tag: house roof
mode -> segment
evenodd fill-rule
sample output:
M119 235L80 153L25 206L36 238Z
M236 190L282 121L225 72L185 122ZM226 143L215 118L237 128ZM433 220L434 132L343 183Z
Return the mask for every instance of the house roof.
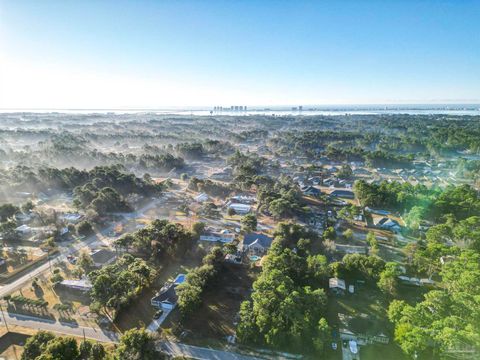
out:
M318 194L322 192L319 189L312 186L304 186L306 187L302 187L301 190L304 193L313 193Z
M151 299L152 302L160 302L174 304L176 303L178 298L176 293L175 288L176 287L174 283L169 283L160 289L156 296Z
M209 199L208 195L206 193L202 193L200 194L194 198L196 202L201 202L205 201Z
M343 290L346 290L346 287L345 280L337 278L330 278L329 281L329 288L339 288Z
M263 247L266 248L270 247L273 240L274 239L266 235L259 233L250 233L244 235L243 245L246 246L250 246L254 244L259 244Z
M333 196L343 197L354 198L354 194L352 191L344 190L340 190L336 189L338 190L334 190L329 194Z
M67 287L76 288L87 290L90 290L92 287L92 283L87 279L82 279L78 280L62 280L60 284Z
M231 203L227 206L230 208L234 208L232 209L242 211L249 212L251 208L251 207L252 206L240 203Z

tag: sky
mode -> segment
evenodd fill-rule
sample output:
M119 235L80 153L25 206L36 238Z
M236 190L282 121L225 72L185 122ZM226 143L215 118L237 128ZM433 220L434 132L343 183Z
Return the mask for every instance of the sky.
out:
M0 108L31 109L104 109L139 108L196 107L247 105L408 104L413 103L480 103L480 1L457 0L301 1L251 1L247 0L171 1L96 1L0 0Z

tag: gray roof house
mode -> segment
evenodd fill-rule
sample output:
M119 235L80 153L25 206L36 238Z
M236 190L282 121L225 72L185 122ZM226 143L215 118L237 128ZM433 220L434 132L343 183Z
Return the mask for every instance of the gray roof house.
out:
M333 190L330 194L332 196L340 197L341 198L354 199L355 197L354 193L351 191L346 190L342 190L336 189L337 190Z
M312 186L304 186L306 187L302 187L301 190L303 193L303 194L311 196L318 196L322 193L321 192L319 189Z
M272 243L273 238L263 234L259 233L250 233L244 235L243 244L242 248L244 252L247 252L258 255L259 254L264 254L270 247Z
M160 290L151 300L151 305L157 308L166 310L170 310L174 308L177 304L178 297L175 290L177 286L185 281L186 275L184 274L179 274L173 282L167 282Z

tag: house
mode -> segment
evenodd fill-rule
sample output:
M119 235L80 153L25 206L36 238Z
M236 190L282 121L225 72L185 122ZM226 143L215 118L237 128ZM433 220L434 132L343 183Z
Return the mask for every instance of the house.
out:
M208 200L209 198L209 197L206 193L202 193L200 194L194 198L195 201L199 203L202 203Z
M231 243L235 238L235 234L230 232L227 230L223 230L219 232L212 231L208 231L201 235L200 236L200 240L203 241L219 242L226 243Z
M152 306L160 309L169 310L173 309L176 306L178 298L175 289L176 286L172 283L168 283L162 287L158 293L151 299L151 304Z
M230 203L227 205L229 209L233 209L234 210L236 214L246 214L250 212L251 208L251 206L246 204L236 203Z
M312 186L306 186L302 188L301 187L301 192L302 191L304 195L313 196L318 196L322 193L321 192L319 189Z
M390 211L379 209L373 209L367 206L366 208L365 206L365 211L370 212L370 213L379 215L384 216L390 215L391 213Z
M368 254L368 247L364 246L347 245L341 244L336 244L335 242L335 250L341 253L348 254Z
M253 255L261 255L265 254L272 244L273 238L263 234L257 233L250 233L244 235L242 247L243 252L247 252Z
M112 251L107 249L95 249L97 250L93 250L90 254L93 261L95 267L99 268L103 266L107 265L111 263L115 260L116 256L115 252Z
M151 300L151 305L154 307L165 310L172 310L177 304L178 298L175 289L179 285L185 281L186 275L184 274L179 274L173 282L169 282L164 285L160 290Z
M375 226L381 229L388 230L397 233L401 231L401 227L399 223L395 220L385 217L384 217L375 223Z
M31 233L32 229L28 225L24 224L15 229L16 232L21 234L22 235L26 235L30 233Z
M224 180L231 177L233 172L233 171L231 167L227 167L225 168L224 168L220 171L215 172L211 173L209 177L212 179L223 180Z
M227 263L238 265L242 265L242 257L238 255L234 254L226 254L224 260Z
M252 196L244 195L236 195L238 196L234 196L229 199L233 202L237 203L250 205L256 202L256 198Z
M420 281L420 279L413 277L410 278L410 277L403 275L398 276L398 278L401 282L405 284L417 286L421 286L422 285Z
M92 283L87 279L81 279L79 280L64 280L60 282L60 285L66 288L67 288L84 292L88 292L92 287Z
M32 216L31 214L27 214L19 212L14 215L14 216L17 221L18 222L25 223L31 220Z
M330 291L334 293L334 294L341 295L345 294L346 290L346 287L345 280L337 278L329 278L329 287Z
M337 190L333 190L330 194L330 196L340 197L341 198L354 199L355 197L354 193L351 191L347 190L343 190L335 189Z
M65 220L67 223L74 224L78 223L83 217L83 215L76 213L66 213L60 217Z

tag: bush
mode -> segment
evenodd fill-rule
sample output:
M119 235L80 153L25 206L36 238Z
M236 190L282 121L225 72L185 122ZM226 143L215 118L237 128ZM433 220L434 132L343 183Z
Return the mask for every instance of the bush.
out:
M83 236L87 236L93 233L93 227L91 223L89 221L85 220L84 220L77 225L76 229L78 234Z

